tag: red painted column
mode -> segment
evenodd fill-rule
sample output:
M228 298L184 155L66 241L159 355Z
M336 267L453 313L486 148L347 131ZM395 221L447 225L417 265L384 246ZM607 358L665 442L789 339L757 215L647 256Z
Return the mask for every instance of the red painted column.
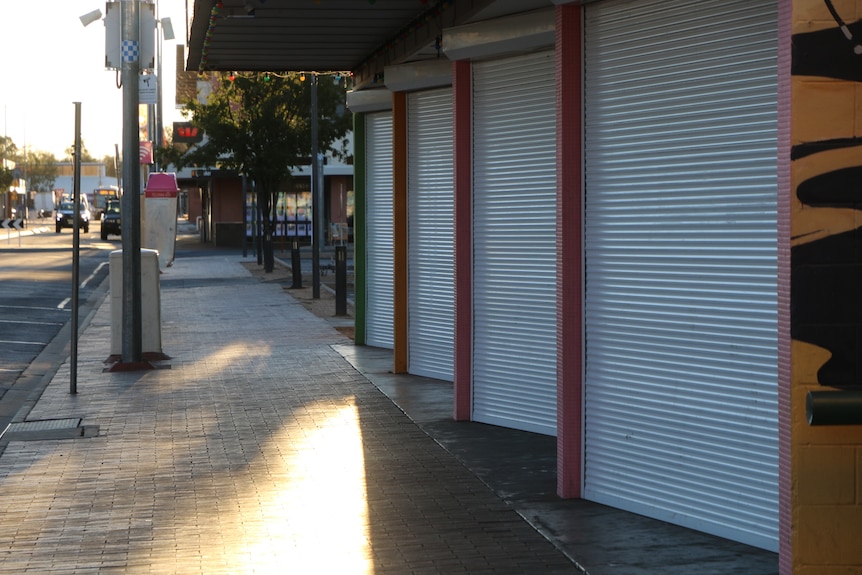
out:
M393 166L392 170L393 186L393 282L394 286L393 301L393 373L406 373L408 369L408 304L407 297L408 287L407 222L408 218L407 201L407 160L407 98L405 92L393 92L392 118L393 126L392 138L393 146L392 150Z
M472 125L472 82L470 61L454 61L453 66L454 144L454 259L455 263L454 278L454 306L455 312L454 331L454 420L470 420L472 412Z
M582 83L583 61L581 30L582 7L573 5L556 6L557 162L557 446L557 494L565 498L576 498L582 495L582 461L583 427L582 416L583 378L582 328L584 299L582 274L583 266L582 224L583 204L582 173L582 120L583 116Z

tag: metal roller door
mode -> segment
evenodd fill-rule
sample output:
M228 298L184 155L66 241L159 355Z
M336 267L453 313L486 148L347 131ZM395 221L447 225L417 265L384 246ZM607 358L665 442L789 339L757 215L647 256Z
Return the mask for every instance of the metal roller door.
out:
M369 113L366 117L366 142L367 164L366 186L367 242L366 250L368 279L366 309L366 345L390 349L394 348L393 307L394 303L393 241L392 120L391 112Z
M473 420L552 435L556 433L556 311L555 307L556 147L554 54L545 52L474 64L474 140L473 239L474 243L473 298L474 346L473 355Z
M764 548L778 549L777 286L777 9L776 1L730 0L610 0L585 6L586 371L585 376L585 496L589 499Z
M453 116L451 88L410 93L407 98L408 120L408 373L450 381L454 381L454 245Z

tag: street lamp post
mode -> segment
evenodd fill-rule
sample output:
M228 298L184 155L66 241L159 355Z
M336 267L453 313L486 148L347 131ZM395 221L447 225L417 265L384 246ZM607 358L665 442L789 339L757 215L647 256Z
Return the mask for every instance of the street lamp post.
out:
M162 73L163 40L172 40L175 38L170 18L157 18L156 23L160 30L156 41L157 89L156 120L155 131L156 129L156 145L160 147L163 143L164 126L163 123L163 83ZM161 161L156 161L156 171L162 171Z

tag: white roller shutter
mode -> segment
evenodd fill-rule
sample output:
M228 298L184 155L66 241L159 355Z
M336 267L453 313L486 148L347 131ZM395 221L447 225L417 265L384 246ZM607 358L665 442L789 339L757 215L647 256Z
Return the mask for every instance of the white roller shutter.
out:
M367 345L390 349L394 348L393 305L394 297L393 246L392 117L391 112L367 113L366 120L366 153L367 157L366 180L367 242L366 248L367 266L366 340Z
M585 496L589 499L764 548L778 549L777 292L777 8L775 0L610 0L585 6L586 373L585 398Z
M407 100L408 120L408 372L453 382L454 324L454 239L453 122L452 89L445 89L409 93Z
M554 54L545 52L474 64L474 135L473 236L474 246L473 309L474 333L473 368L473 418L477 421L548 434L556 434L556 395L555 226L556 186L555 153L556 146Z

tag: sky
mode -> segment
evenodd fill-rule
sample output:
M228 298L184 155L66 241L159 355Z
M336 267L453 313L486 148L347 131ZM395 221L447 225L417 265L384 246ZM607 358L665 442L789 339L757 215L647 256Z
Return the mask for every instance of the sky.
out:
M0 44L0 128L18 147L51 152L60 160L73 144L75 135L75 102L81 102L81 134L85 148L95 159L114 154L115 145L122 147L122 91L116 87L118 80L116 71L105 69L105 28L102 20L83 27L79 17L96 9L105 14L105 0L50 0L46 3L27 0L0 0L0 20L3 24ZM185 0L157 0L158 17L170 19L177 40L164 41L162 65L164 126L183 119L174 105L175 46L184 44Z

